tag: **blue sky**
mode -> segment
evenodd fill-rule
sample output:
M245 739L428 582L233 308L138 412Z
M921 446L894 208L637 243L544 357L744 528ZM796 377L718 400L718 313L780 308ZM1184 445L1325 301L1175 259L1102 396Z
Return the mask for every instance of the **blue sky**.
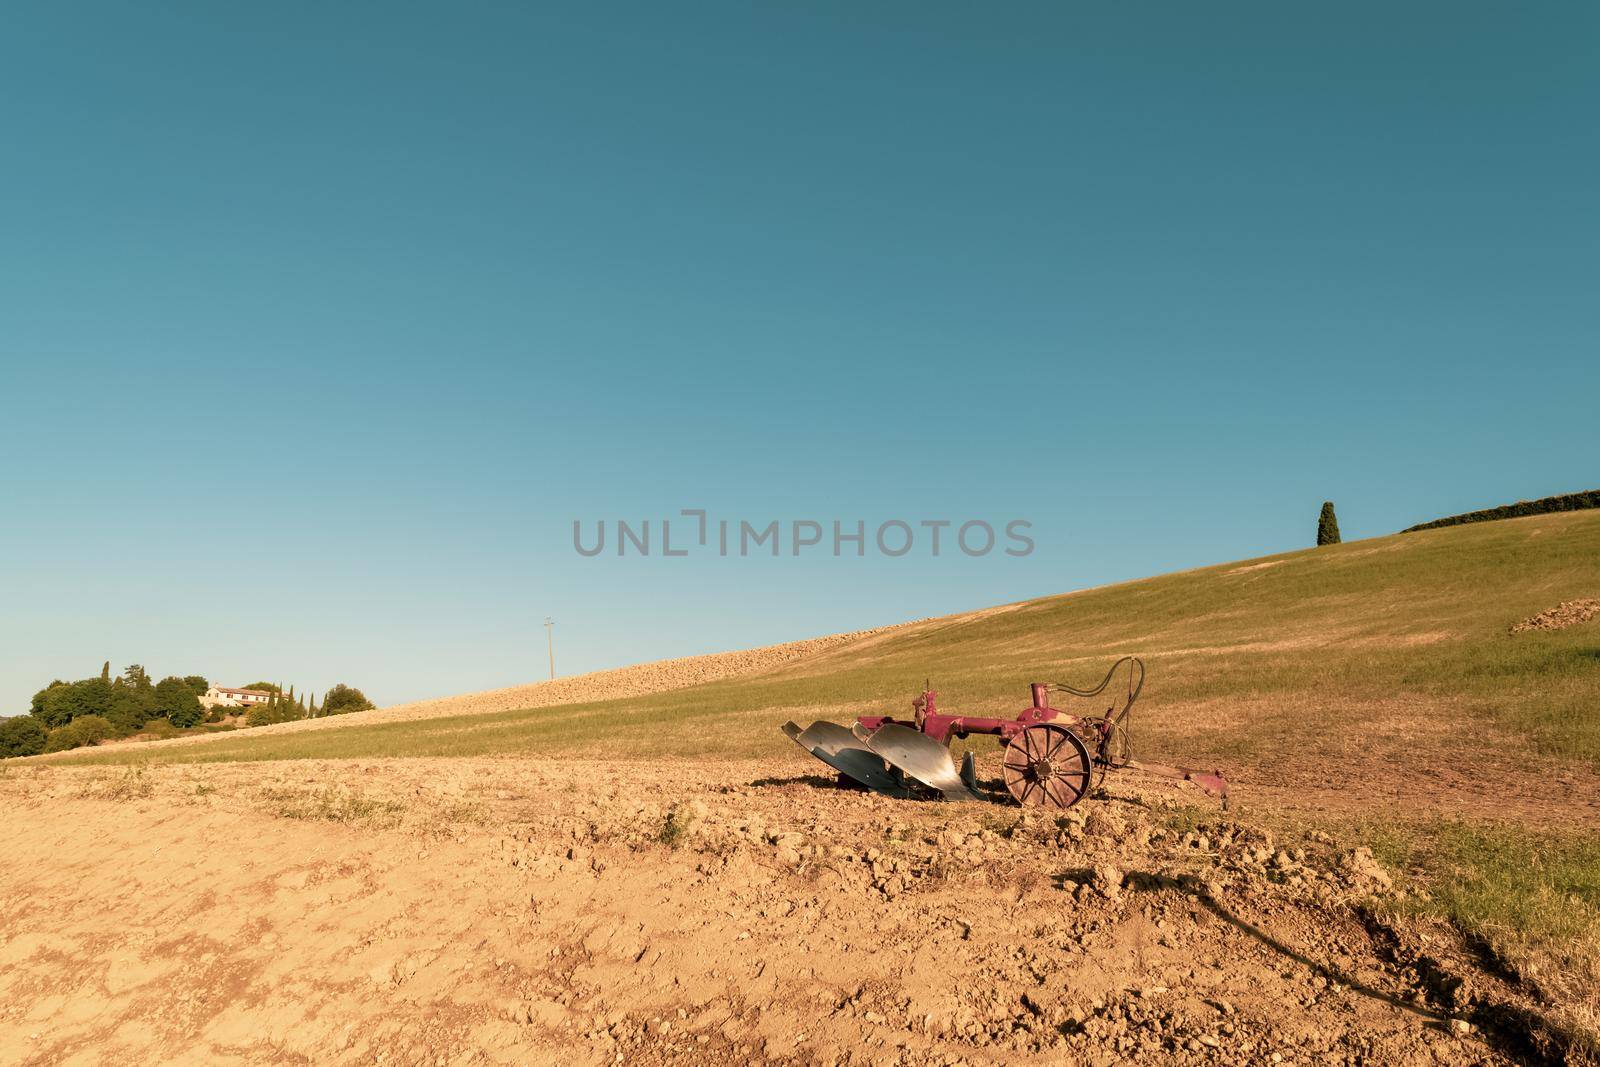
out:
M1442 514L1600 484L1595 263L1600 247L1600 10L1585 4L876 5L22 4L10 6L0 50L0 714L18 711L44 682L130 663L237 684L265 675L320 690L342 679L387 702L527 681L545 673L543 617L554 616L561 673L882 624L1307 545L1321 500L1335 499L1346 538L1385 533ZM1032 555L582 557L571 549L572 520L656 520L696 506L732 519L1031 521Z

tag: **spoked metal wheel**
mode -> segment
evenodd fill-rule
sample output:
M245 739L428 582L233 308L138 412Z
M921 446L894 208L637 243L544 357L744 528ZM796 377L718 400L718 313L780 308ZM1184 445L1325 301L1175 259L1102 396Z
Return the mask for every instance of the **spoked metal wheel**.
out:
M1004 777L1007 788L1020 805L1060 809L1070 808L1090 791L1094 767L1087 748L1079 738L1064 726L1047 723L1028 727L1010 741L1004 754Z

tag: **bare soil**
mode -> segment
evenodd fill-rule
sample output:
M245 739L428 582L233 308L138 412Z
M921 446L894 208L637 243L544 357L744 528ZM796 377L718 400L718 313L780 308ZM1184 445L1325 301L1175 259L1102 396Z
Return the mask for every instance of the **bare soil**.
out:
M1111 777L1108 795L1049 818L998 805L896 801L839 787L798 751L792 759L713 763L480 760L327 761L99 769L30 765L0 778L13 832L0 862L0 1063L798 1064L1237 1063L1501 1064L1534 1056L1514 985L1473 960L1448 931L1387 927L1362 907L1388 880L1368 855L1322 835L1288 842L1221 814L1201 827L1178 825L1171 801L1196 795L1128 773Z
M1562 602L1555 607L1539 613L1512 626L1511 633L1515 634L1535 630L1558 630L1587 622L1600 615L1600 599L1585 598Z

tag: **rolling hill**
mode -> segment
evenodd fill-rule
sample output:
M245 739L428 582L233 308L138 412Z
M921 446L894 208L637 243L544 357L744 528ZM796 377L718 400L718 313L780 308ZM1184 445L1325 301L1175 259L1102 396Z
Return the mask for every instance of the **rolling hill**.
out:
M582 681L549 694L559 705L507 710L504 690L481 713L470 697L439 706L457 713L368 723L355 716L298 731L295 724L191 744L126 746L72 755L66 762L207 761L522 753L730 758L782 754L789 745L775 728L787 718L832 717L903 707L930 677L945 709L1004 715L1026 705L1026 682L1095 680L1115 655L1137 653L1149 663L1150 679L1134 719L1135 745L1142 756L1217 766L1248 788L1336 805L1413 795L1432 810L1507 811L1597 803L1577 789L1600 769L1600 628L1593 624L1511 634L1512 625L1565 601L1600 594L1600 513L1581 511L1411 533L1288 553L1060 595L828 641L795 656L751 660L757 673L733 672L700 685L680 671L676 688L607 700L585 699Z

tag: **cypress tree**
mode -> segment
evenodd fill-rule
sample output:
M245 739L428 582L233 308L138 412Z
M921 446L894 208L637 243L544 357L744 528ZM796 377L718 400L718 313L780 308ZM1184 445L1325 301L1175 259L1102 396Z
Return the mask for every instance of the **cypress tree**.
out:
M102 681L110 681L109 661L105 661L103 665L101 676Z
M1318 546L1341 543L1341 539L1333 502L1327 501L1322 506L1318 524L1316 542Z

